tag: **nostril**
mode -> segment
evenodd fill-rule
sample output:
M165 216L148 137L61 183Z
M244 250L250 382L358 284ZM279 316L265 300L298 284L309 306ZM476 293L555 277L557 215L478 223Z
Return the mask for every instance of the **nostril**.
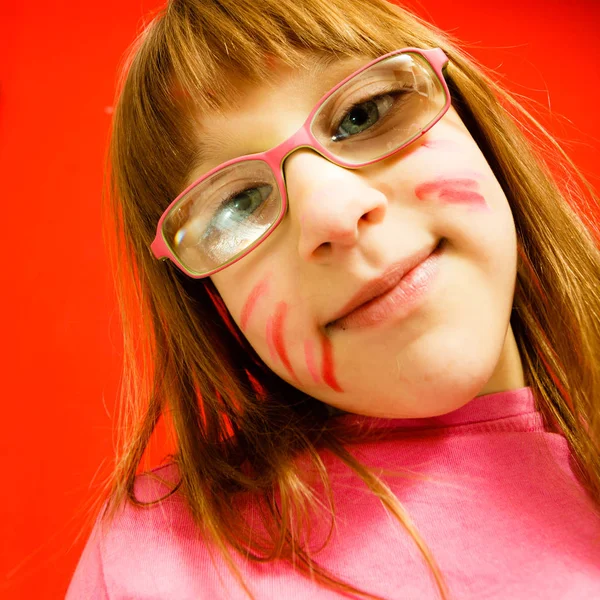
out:
M371 223L376 223L380 222L384 219L386 212L386 205L378 205L365 212L362 216L360 220L365 221Z
M364 213L359 220L359 223L364 222L362 223L366 223L373 224L378 222L381 220L379 216L376 212L376 211L371 210Z
M323 257L327 255L327 254L331 252L331 246L332 248L331 242L324 242L318 246L314 252L315 256L319 256Z
M382 194L373 188L357 188L344 181L341 187L336 179L321 186L308 197L304 199L305 205L299 216L300 226L298 248L301 255L307 260L317 260L328 261L341 250L346 250L357 244L363 232L384 220L387 206L387 198ZM334 182L337 187L333 187Z

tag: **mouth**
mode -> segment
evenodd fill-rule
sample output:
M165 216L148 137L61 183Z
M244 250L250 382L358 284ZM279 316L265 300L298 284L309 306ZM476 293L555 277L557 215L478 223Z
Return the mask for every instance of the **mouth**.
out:
M385 320L394 313L407 315L417 304L419 299L424 296L439 268L439 257L445 246L443 237L433 248L425 248L391 265L379 276L371 280L358 290L326 326L327 330L355 328L375 325Z

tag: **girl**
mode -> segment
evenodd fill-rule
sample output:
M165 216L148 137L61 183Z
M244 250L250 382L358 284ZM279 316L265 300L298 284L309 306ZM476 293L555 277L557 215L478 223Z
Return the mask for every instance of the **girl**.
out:
M71 582L67 598L380 598L600 598L600 293L600 235L589 216L598 201L568 158L542 127L442 32L385 0L173 0L146 28L133 48L115 111L111 151L111 202L116 274L125 326L125 363L120 450L108 496ZM139 463L161 416L171 424L177 449L165 465L138 476Z

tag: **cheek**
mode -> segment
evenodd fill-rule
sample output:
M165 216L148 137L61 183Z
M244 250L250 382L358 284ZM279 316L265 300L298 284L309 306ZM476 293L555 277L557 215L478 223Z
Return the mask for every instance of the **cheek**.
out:
M244 302L241 312L240 321L240 327L244 332L248 326L248 322L259 300L268 293L270 286L271 275L269 274L262 279L254 286Z
M447 205L460 205L470 210L483 211L491 211L484 197L480 192L481 188L479 180L483 179L484 175L477 171L461 171L448 176L443 175L419 184L414 189L415 196L422 201L431 201Z
M312 378L315 383L320 383L321 381L316 361L314 348L314 344L312 339L306 339L304 342L304 355L307 368Z
M336 377L335 370L335 359L331 342L324 333L315 328L308 328L303 324L302 305L291 301L281 291L277 290L270 273L261 278L240 301L239 308L233 307L232 312L248 340L263 359L275 372L297 387L314 390L315 386L328 388L337 392L343 391Z
M332 345L330 339L322 335L321 343L322 347L322 371L323 379L327 386L335 391L339 392L343 391L336 379L335 374L335 366Z
M335 360L330 339L323 332L317 331L302 340L299 336L300 327L293 327L294 316L290 310L289 304L279 299L271 308L265 324L265 336L271 360L271 367L280 374L282 369L284 378L290 379L293 384L300 388L327 387L337 392L343 391L335 375Z
M489 212L490 208L483 192L482 186L490 177L491 171L479 149L471 138L463 133L459 135L441 127L430 134L412 153L409 158L414 168L415 174L413 192L418 200L442 206L454 205L472 211ZM432 137L436 134L440 137Z
M289 341L286 337L286 328L288 312L288 304L282 300L276 303L274 308L267 320L265 328L265 333L272 360L279 360L289 375L295 383L299 383L299 379L295 372L289 357L288 350L288 345Z

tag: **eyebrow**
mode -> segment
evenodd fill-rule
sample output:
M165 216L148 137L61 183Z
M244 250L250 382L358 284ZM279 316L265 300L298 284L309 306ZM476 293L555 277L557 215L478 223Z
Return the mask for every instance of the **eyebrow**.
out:
M238 142L225 140L224 135L217 137L207 134L201 133L201 139L198 140L190 159L188 171L187 186L215 167L230 160L259 152L256 148L253 149Z
M204 138L197 141L194 151L190 159L188 171L191 174L197 171L207 171L205 164L211 162L210 158L215 156L230 154L224 150L228 147L223 142L223 138L217 138L207 134L202 137ZM317 78L321 75L334 64L339 63L339 70L343 71L348 69L344 66L344 62L359 59L352 59L351 57L341 58L328 54L313 56L308 72L309 77ZM236 147L236 151L229 156L215 163L214 166L245 155L254 153L257 151L242 147ZM190 184L202 175L197 175L188 179ZM343 76L336 78L336 81L341 81ZM366 56L363 60L370 60ZM330 89L329 87L324 93Z
M203 139L197 141L195 148L190 160L190 165L188 171L191 174L197 171L202 170L206 171L205 163L209 162L210 156L218 155L218 153L223 151L223 148L218 148L219 140L209 135L203 135ZM191 178L194 180L199 176L195 176ZM223 159L218 164L225 162ZM243 153L238 155L241 156L245 154Z

